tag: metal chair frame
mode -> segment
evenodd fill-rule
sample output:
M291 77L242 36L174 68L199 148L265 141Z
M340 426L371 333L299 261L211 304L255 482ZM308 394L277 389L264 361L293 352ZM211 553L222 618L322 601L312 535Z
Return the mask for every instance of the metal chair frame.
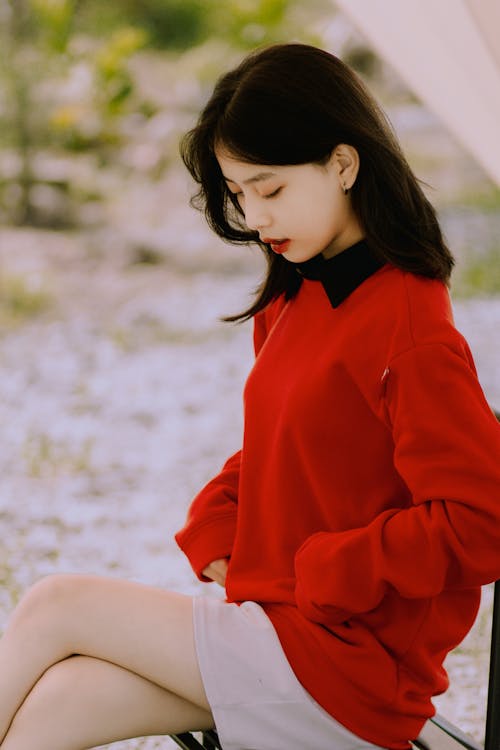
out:
M171 735L171 739L173 739L182 750L222 750L217 734L213 729L202 733L201 743L196 739L192 733L184 733L177 735Z

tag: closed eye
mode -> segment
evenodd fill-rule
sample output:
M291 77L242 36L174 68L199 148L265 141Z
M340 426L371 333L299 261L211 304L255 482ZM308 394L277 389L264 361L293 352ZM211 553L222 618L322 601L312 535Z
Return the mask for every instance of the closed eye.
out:
M276 196L281 192L282 188L282 186L281 186L277 188L277 189L270 193L262 196L263 198L268 199L272 198Z
M283 187L281 186L276 189L270 193L260 196L264 199L271 199L275 197L282 191ZM230 191L232 198L237 200L240 203L245 198L243 191Z

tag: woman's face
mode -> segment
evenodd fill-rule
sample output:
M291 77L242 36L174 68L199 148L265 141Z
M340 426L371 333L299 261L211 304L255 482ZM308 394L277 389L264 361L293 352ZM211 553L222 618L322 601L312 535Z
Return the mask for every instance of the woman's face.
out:
M245 222L249 229L258 231L261 241L271 245L274 252L281 254L290 262L304 262L321 252L327 258L337 254L364 237L364 233L352 208L350 194L344 194L343 185L350 187L355 179L357 166L354 174L340 151L335 150L326 165L308 164L280 166L261 165L239 161L221 149L216 155L229 190L236 196L245 218Z

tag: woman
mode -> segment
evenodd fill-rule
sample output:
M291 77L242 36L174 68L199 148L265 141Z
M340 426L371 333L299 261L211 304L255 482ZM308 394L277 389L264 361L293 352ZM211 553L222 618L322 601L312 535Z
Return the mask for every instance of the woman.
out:
M14 613L0 647L0 733L2 750L84 748L125 737L216 727L224 749L407 747L433 711L431 697L447 688L444 655L461 641L476 617L481 585L500 577L500 430L478 383L468 346L453 325L447 286L453 262L434 213L378 108L351 70L335 57L311 46L291 44L257 51L220 79L195 128L183 140L181 155L200 188L196 199L214 231L231 242L258 242L268 261L267 275L252 306L231 320L254 318L256 361L245 387L245 427L242 447L194 500L186 524L176 537L200 579L224 585L227 600L183 596L127 582L75 575L44 579L29 592Z

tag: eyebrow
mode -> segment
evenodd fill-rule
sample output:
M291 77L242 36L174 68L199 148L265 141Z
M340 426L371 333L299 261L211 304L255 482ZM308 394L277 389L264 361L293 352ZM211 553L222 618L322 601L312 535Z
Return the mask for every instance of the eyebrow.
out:
M263 181L272 177L276 176L276 173L267 171L268 172L260 172L248 179L243 181L243 184L251 184ZM223 175L224 179L228 182L235 184L238 183L227 176Z

